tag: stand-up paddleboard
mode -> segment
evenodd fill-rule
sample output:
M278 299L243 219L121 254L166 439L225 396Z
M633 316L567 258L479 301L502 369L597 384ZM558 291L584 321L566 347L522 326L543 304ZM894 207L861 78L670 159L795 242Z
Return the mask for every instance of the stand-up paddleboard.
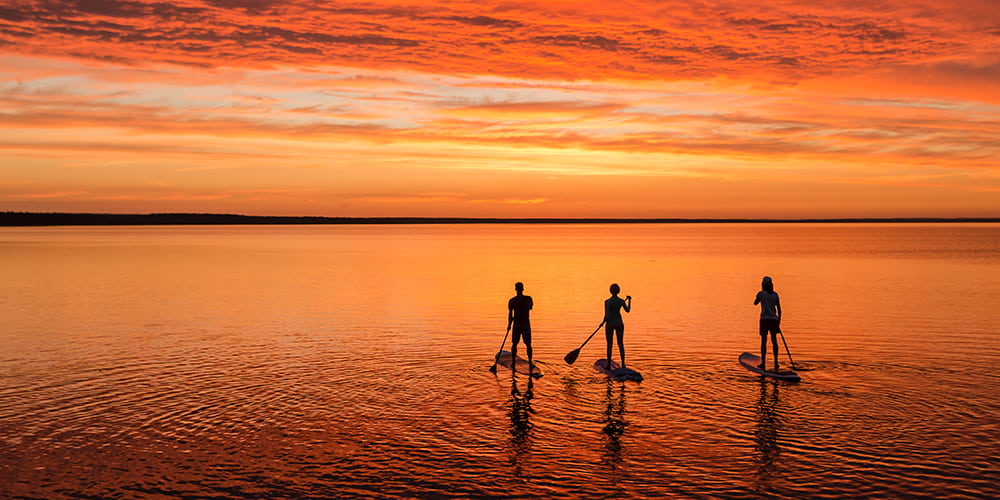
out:
M530 375L535 378L540 378L543 374L536 362L529 372L529 362L519 356L514 361L514 371L520 374ZM512 356L510 351L504 350L499 353L497 360L499 365L510 371L512 368Z
M635 381L640 382L643 380L643 376L638 372L630 368L620 366L620 364L612 360L611 362L610 369L607 368L607 360L602 358L594 362L594 366L595 370L613 379L621 381Z
M761 363L761 357L745 352L739 356L738 361L745 369L758 374L780 380L793 381L799 381L800 377L796 372L786 369L781 369L777 372L763 370L758 367Z

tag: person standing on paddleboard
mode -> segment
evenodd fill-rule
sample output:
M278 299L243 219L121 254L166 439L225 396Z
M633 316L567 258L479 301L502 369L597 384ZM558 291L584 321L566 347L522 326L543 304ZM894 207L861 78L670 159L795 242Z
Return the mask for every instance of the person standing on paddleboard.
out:
M761 311L759 325L759 333L761 341L761 363L758 368L766 371L767 336L770 333L774 359L774 372L779 372L777 336L780 332L781 307L778 294L774 291L772 277L764 276L761 285L762 290L758 292L754 301L754 305L761 304Z
M619 297L620 289L619 284L611 284L610 289L611 297L605 300L604 306L605 308L604 320L606 332L607 350L607 369L611 370L612 345L614 337L617 333L617 341L619 348L622 368L626 367L625 358L625 350L623 340L624 325L621 311L630 312L631 304L631 296L627 296L624 300Z
M515 285L516 295L509 300L508 305L508 321L507 330L512 332L512 343L511 350L512 370L516 371L517 347L519 342L523 339L525 344L529 365L529 371L533 365L530 321L529 317L530 311L533 307L533 301L531 297L523 294L524 284L518 281Z

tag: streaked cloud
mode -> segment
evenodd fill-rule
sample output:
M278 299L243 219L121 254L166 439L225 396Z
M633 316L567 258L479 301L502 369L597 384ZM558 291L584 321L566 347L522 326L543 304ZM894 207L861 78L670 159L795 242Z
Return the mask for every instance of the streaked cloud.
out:
M328 4L310 1L270 2L164 2L89 0L74 2L16 2L0 10L3 43L22 54L77 57L131 64L176 63L205 67L356 66L450 74L487 74L538 79L599 80L610 77L666 80L721 76L793 82L805 77L890 64L925 64L947 75L983 71L998 61L970 61L970 54L995 54L1000 22L992 4L973 2L957 7L947 3L872 2L861 8L846 4L817 5L813 2L779 2L747 10L744 2L719 2L710 6L680 2L572 3L530 2L491 5L457 2Z
M744 2L523 2L503 4L448 2L185 1L181 2L82 0L4 3L0 11L0 174L18 188L0 192L0 201L16 209L24 200L73 199L80 203L121 201L122 211L160 210L163 202L229 201L235 205L225 211L264 212L280 205L285 213L338 215L342 209L417 211L382 215L467 215L463 210L503 216L503 206L583 216L620 215L588 197L602 197L610 190L641 190L631 203L649 203L652 216L673 216L698 191L707 216L725 193L736 217L760 207L762 217L776 205L763 195L732 196L734 187L751 192L765 180L813 193L827 215L838 216L855 186L882 188L881 198L897 196L901 208L880 215L905 215L922 209L898 192L905 187L942 199L935 210L981 216L1000 183L1000 8L993 2L773 2L748 8ZM686 185L686 193L666 188L684 202L652 195L667 182ZM644 211L631 204L627 214Z

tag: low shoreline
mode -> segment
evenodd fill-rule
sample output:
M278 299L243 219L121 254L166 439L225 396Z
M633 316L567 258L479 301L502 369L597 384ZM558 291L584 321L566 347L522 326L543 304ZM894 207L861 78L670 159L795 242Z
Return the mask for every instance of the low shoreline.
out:
M1000 222L1000 217L931 218L927 217L897 218L808 218L794 219L772 218L747 219L739 218L494 218L452 217L333 217L311 216L256 216L232 214L185 213L119 214L81 213L0 212L0 226L12 227L23 226L115 226L150 225L362 225L471 224L678 224L701 223L995 223Z

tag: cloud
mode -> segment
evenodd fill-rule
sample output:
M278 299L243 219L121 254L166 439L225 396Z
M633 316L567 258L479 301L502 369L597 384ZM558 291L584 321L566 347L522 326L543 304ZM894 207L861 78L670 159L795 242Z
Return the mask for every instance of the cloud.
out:
M501 202L505 204L516 205L536 205L546 203L549 201L547 198L535 198L531 199L505 199Z
M578 178L708 179L723 184L762 175L837 184L905 182L930 188L936 179L978 179L987 192L997 186L1000 126L1000 11L993 2L811 2L788 0L750 6L737 0L603 3L521 1L516 3L272 1L44 0L0 5L0 154L4 165L59 165L58 177L69 163L93 165L73 172L127 172L148 182L152 171L209 180L218 187L268 173L274 188L251 196L302 197L280 173L293 172L300 185L362 183L358 191L393 194L356 202L422 206L447 203L553 207L560 199L551 192L474 194L456 187L374 188L373 182L413 183L417 171L444 183L454 172L492 187L503 173L530 175L534 180ZM12 179L39 179L39 169L0 166ZM32 193L71 193L76 185L36 188ZM212 193L207 187L180 197ZM976 182L952 182L967 189Z
M63 198L88 194L86 191L59 191L57 192L40 192L17 194L7 194L7 197L18 199L40 199Z
M388 3L339 3L335 8L306 1L193 1L183 5L154 1L85 0L76 2L43 2L0 8L0 43L20 53L49 56L60 55L140 65L163 61L205 67L228 66L256 68L286 65L307 66L326 65L396 68L452 74L493 74L510 77L578 79L631 78L683 79L724 75L766 81L793 81L817 75L869 69L877 65L926 62L992 47L982 37L994 38L999 22L992 25L975 20L997 16L990 4L974 4L961 9L944 4L919 7L885 2L863 9L789 1L770 8L747 10L741 2L721 2L713 8L681 2L635 3L627 10L611 4L576 5L571 10L536 1L494 8L463 2L414 4L405 7Z
M978 64L962 61L947 61L936 64L933 68L936 72L949 75L957 79L974 80L995 83L1000 81L1000 61L983 64ZM1000 58L1000 54L996 55Z
M592 102L577 100L537 101L503 100L484 100L480 102L454 101L441 103L440 106L445 109L444 114L451 116L475 117L487 120L509 120L513 119L528 120L543 120L547 122L555 120L578 118L587 116L594 117L603 117L620 111L626 107L624 104L609 102Z
M1000 110L946 100L852 96L847 98L805 91L761 95L745 94L746 89L703 88L700 92L659 91L642 87L559 84L518 88L515 81L458 77L429 79L419 74L394 73L391 78L377 71L330 70L333 76L287 75L250 79L235 93L206 83L201 95L191 92L192 87L175 87L168 72L162 89L142 69L143 88L133 87L135 77L115 69L106 74L94 73L100 92L65 84L13 83L0 89L0 103L6 111L0 127L9 132L0 147L8 150L67 151L116 151L226 158L259 155L275 158L280 152L266 152L244 141L274 140L306 145L318 141L367 145L425 145L441 152L474 148L534 148L556 152L569 150L608 154L658 154L745 158L822 158L842 161L953 165L957 168L998 168L992 159L999 154ZM75 134L44 134L52 129L81 131ZM220 73L221 82L229 82L234 75ZM224 151L210 144L234 144ZM723 111L712 110L725 102Z

